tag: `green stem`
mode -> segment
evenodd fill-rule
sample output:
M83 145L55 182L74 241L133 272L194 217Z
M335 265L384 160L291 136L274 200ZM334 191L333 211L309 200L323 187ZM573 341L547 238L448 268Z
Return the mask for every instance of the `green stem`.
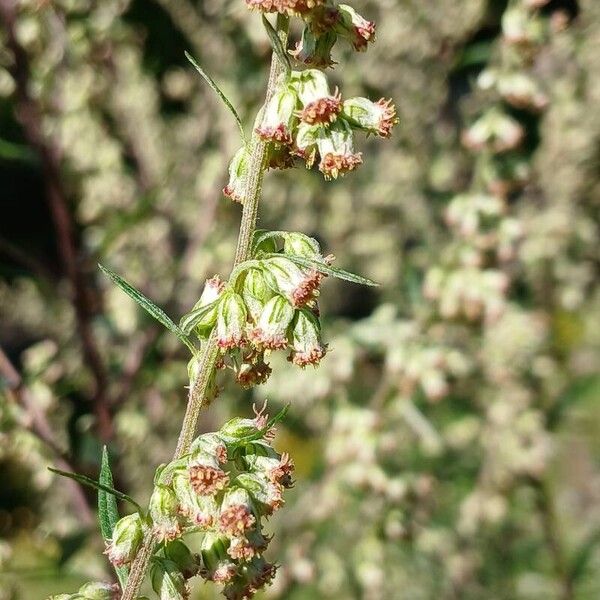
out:
M255 232L265 170L267 145L253 132L251 142L251 155L243 208L234 265L238 265L251 257L252 240ZM198 419L206 398L206 394L218 355L216 335L215 331L204 344L200 355L197 375L190 383L187 406L173 459L176 460L187 454L195 435ZM129 578L120 600L136 600L157 542L150 530L145 536L142 546L131 566ZM273 51L265 102L268 102L275 92L278 79L285 69ZM277 19L277 31L285 47L289 22L288 16L279 15Z

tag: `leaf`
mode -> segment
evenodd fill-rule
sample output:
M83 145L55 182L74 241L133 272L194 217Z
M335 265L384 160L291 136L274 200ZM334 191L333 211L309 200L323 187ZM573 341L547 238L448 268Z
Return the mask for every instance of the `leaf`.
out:
M104 540L108 543L112 537L112 533L116 524L119 519L119 515L115 495L102 489L98 489L98 513L101 532ZM112 489L113 487L113 478L109 462L108 452L106 446L104 446L102 452L101 468L99 476L99 483ZM115 571L123 590L125 586L128 576L128 569L125 567L115 567Z
M99 268L124 292L166 328L173 333L193 352L195 352L195 348L186 335L170 318L167 314L143 294L136 289L120 276L101 264L98 264Z
M204 306L194 309L182 317L179 325L185 335L189 335L194 328L201 319L218 305L220 299L217 299L212 302Z
M262 18L264 26L269 37L274 51L288 74L292 71L291 63L288 55L284 48L281 40L277 32L267 18L263 14Z
M64 471L50 467L47 469L54 473L74 480L81 484L98 490L102 490L110 494L123 501L126 501L135 506L138 511L143 512L142 507L128 495L115 489L110 486L101 483L84 475Z
M299 265L308 268L313 268L322 273L328 275L357 284L378 287L379 284L369 279L338 268L333 267L321 261L295 255L287 254L270 254L269 257L279 257L284 256Z
M238 126L244 144L246 144L246 139L245 134L241 120L236 110L230 101L214 81L203 69L193 57L186 51L185 55L188 60L208 84L211 88L219 97L232 114Z

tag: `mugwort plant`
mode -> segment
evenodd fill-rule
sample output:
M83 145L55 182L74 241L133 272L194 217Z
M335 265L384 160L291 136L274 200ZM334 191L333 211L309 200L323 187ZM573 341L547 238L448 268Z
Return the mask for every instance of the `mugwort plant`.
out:
M333 266L334 255L324 255L317 241L299 232L255 230L264 174L271 169L291 168L303 161L308 169L316 166L326 180L335 179L361 166L363 154L355 149L355 136L359 133L388 138L397 120L394 104L389 99L346 98L329 84L325 69L335 64L330 53L338 40L349 43L356 51L364 51L374 40L376 26L347 5L330 0L245 0L249 8L259 12L274 50L264 105L257 115L250 140L235 109L211 78L188 54L190 61L232 113L241 132L241 146L232 159L224 195L243 206L234 266L228 278L208 278L197 303L176 325L161 309L110 269L100 266L113 282L181 340L191 350L189 399L173 461L157 469L149 506L145 510L127 496L115 490L105 451L99 482L60 472L98 488L100 526L106 542L106 554L115 569L119 584L88 583L76 593L51 597L55 600L137 600L147 574L159 600L182 600L188 597L188 580L197 576L221 586L228 600L244 600L272 581L277 567L263 558L270 539L263 530L264 520L284 505L284 491L293 484L293 459L273 449L274 425L284 416L285 409L272 419L255 407L255 418L233 418L217 432L195 435L200 410L218 394L217 372L230 370L241 387L248 388L265 382L270 376L269 355L279 350L287 353L289 361L302 368L318 365L328 350L323 340L318 302L320 286L328 275L368 286L374 282ZM301 19L304 31L294 49L288 50L288 29L291 18ZM116 498L132 503L137 511L119 519ZM203 533L198 546L185 537L192 533ZM268 19L275 14L275 25Z

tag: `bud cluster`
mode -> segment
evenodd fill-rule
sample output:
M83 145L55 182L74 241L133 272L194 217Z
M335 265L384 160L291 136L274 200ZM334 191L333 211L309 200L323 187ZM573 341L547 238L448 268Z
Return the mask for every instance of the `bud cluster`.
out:
M255 257L232 281L226 284L217 277L207 280L201 298L192 311L202 310L201 318L195 321L194 332L203 341L215 330L222 357L219 367L232 367L241 386L248 387L265 382L272 371L266 361L270 353L277 350L287 351L290 362L303 368L309 365L317 365L326 353L326 345L322 342L318 306L319 288L325 275L318 269L318 264L328 266L334 257L323 257L317 241L299 233L280 232L282 246L279 250L274 237L270 237L256 249ZM195 369L196 361L192 360L191 369Z
M136 514L122 518L117 524L107 554L116 567L130 563L140 545L144 530L151 530L160 547L152 571L152 585L162 600L182 600L188 598L187 580L195 576L224 585L224 594L230 600L250 598L257 590L270 582L275 573L275 566L265 561L262 556L270 540L262 531L262 521L282 507L284 490L292 486L293 464L288 455L276 453L271 444L275 429L261 410L254 419L233 418L217 432L203 434L195 440L188 455L159 470L158 480L151 498L147 519ZM182 539L186 533L205 533L196 555Z
M326 179L333 179L357 168L362 162L362 154L356 151L354 145L354 132L360 131L385 138L389 137L397 121L396 110L392 102L383 98L375 102L361 96L344 100L337 88L332 92L325 73L315 68L302 71L293 71L281 81L277 91L259 115L256 132L268 145L268 165L272 168L286 168L294 165L294 157L301 158L309 169L316 163ZM237 151L229 166L229 181L223 192L233 200L243 203L249 162L249 151L245 146Z

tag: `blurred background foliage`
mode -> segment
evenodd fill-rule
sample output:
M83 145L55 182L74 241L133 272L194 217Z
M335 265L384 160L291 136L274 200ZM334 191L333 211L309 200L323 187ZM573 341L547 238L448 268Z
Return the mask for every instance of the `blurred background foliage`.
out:
M306 231L338 256L338 264L380 281L375 291L332 280L325 284L322 305L331 352L318 370L298 371L279 360L267 385L245 393L228 385L201 420L203 429L214 430L231 414L251 415L252 402L268 398L273 411L289 401L291 409L278 434L277 447L290 452L297 464L297 484L272 527L271 558L282 564L268 598L307 599L590 599L600 597L600 304L598 230L600 203L600 3L596 0L521 0L377 0L356 8L378 23L378 42L365 55L340 54L332 76L346 95L392 96L401 120L391 143L365 144L365 165L356 173L332 184L305 170L269 173L261 210L262 227ZM176 318L193 306L207 276L227 273L233 257L240 210L221 197L227 164L238 143L235 123L183 57L188 48L222 86L249 125L263 96L270 46L257 18L238 0L19 0L16 14L1 0L0 61L0 315L2 398L0 405L0 600L35 600L110 575L94 520L94 494L48 473L48 464L97 477L102 444L109 444L118 486L145 504L156 465L171 456L185 404L186 350L98 273L98 261L122 274ZM497 110L518 128L497 130L495 147L477 142L476 119ZM216 597L213 588L203 584L193 591L195 599ZM526 77L520 88L508 76Z

